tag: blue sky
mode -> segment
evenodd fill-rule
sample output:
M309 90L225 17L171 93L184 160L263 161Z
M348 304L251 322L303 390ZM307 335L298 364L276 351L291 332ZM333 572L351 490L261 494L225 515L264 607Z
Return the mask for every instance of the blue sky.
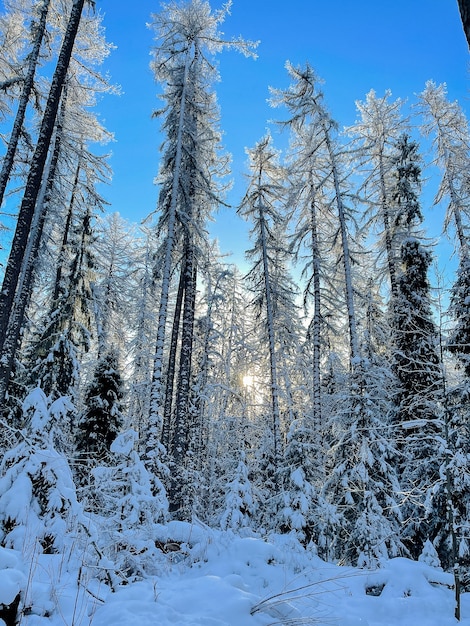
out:
M260 40L258 59L254 61L234 52L226 52L219 57L221 80L216 86L225 146L232 155L232 177L236 183L228 201L237 204L243 192L246 163L245 147L251 147L266 131L268 120L282 115L281 111L271 109L266 101L269 96L268 86L285 87L289 82L284 66L287 59L296 64L309 61L325 81L324 92L330 111L341 127L356 120L355 100L360 99L372 88L380 95L390 88L393 96L413 100L428 79L447 83L450 98L459 100L464 109L469 110L469 53L461 25L456 0L289 0L234 0L231 12L223 27L227 37L242 35L245 39ZM115 134L111 162L114 173L113 184L102 192L116 212L137 223L155 209L158 191L154 179L158 171L160 142L159 121L151 118L152 111L159 107L159 87L154 81L149 65L154 34L146 25L162 5L152 0L98 0L97 5L103 13L107 39L117 46L105 64L114 83L121 84L122 96L107 96L98 107L107 128ZM246 247L246 228L230 209L221 209L211 230L219 239L222 250L239 252ZM220 8L221 2L212 2L213 9Z

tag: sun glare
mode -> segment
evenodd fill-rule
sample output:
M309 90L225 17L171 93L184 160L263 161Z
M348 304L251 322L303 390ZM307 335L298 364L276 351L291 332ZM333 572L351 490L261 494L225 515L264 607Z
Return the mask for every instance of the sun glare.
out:
M246 387L253 387L254 381L254 377L251 375L244 375L243 378L243 386Z

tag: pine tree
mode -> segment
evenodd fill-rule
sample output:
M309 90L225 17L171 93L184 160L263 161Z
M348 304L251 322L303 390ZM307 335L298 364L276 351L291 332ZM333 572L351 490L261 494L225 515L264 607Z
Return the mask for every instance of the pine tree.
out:
M124 572L128 581L153 573L158 557L155 541L155 526L165 521L168 509L168 503L163 485L156 477L149 474L135 448L138 440L138 433L131 428L119 434L110 446L109 465L103 466L99 465L92 470L92 490L98 503L97 520L100 527L100 543L104 553L113 563L117 570Z
M245 455L242 451L240 455L240 459L231 479L226 485L225 494L225 506L221 518L220 524L223 529L228 529L238 532L243 532L251 528L253 518L255 511L255 506L247 468Z

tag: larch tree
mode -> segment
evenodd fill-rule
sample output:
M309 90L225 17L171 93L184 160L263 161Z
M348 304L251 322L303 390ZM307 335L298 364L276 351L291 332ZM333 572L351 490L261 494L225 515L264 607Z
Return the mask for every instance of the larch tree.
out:
M379 238L380 259L385 254L385 265L392 298L397 295L397 269L399 254L399 245L395 242L394 203L391 195L392 183L393 157L395 153L395 145L398 138L406 129L406 123L401 114L403 103L400 99L390 102L391 92L387 91L380 99L372 89L366 96L365 101L356 101L356 107L360 116L354 125L348 128L348 132L354 139L354 146L359 168L364 178L360 191L368 205L367 214L367 226L373 227Z
M457 358L467 380L470 376L470 316L468 306L468 298L470 294L470 254L468 240L468 224L470 216L470 190L468 184L468 169L470 165L469 147L470 143L470 135L468 122L459 104L448 100L445 85L437 85L430 80L420 95L420 106L424 119L423 131L426 136L431 136L436 159L442 173L442 177L435 202L447 201L447 208L444 218L444 230L451 238L455 232L458 253L460 261L455 284L452 291L450 312L455 324L448 342L448 348Z
M158 227L165 234L164 239L161 278L162 284L160 297L149 424L150 434L147 444L147 458L149 463L161 437L162 421L161 412L163 399L162 388L164 360L165 334L168 315L171 276L175 267L174 252L179 241L182 251L180 271L183 293L181 312L180 350L179 369L176 386L173 433L169 451L172 463L173 479L169 493L170 509L177 512L181 507L182 472L187 449L187 416L190 387L198 249L204 236L204 224L211 209L215 206L220 190L215 179L226 174L226 159L220 155L220 136L218 128L218 112L212 85L219 75L214 64L215 56L226 48L233 48L247 55L251 54L252 45L241 40L225 41L219 29L229 10L230 3L213 13L207 1L191 0L181 4L172 2L163 6L161 12L154 17L157 44L152 65L157 81L163 85L164 108L158 114L164 118L163 129L165 135L162 164L159 175L160 190L158 205L160 216Z
M134 301L132 326L134 333L129 345L132 373L129 391L129 406L128 410L130 426L139 434L139 451L143 451L150 406L151 368L153 353L152 347L155 341L155 330L156 316L155 301L156 281L152 271L152 258L155 252L154 232L145 228L138 239L134 250L133 263L134 272L130 280L134 286L132 291L136 295Z
M282 244L276 236L276 228L283 220L280 207L280 201L284 193L284 173L279 163L279 153L273 148L271 136L267 134L254 148L248 151L250 162L250 179L248 189L240 205L239 213L253 224L251 232L254 247L247 252L248 258L252 259L253 264L248 276L250 287L254 294L254 303L265 331L269 362L269 382L270 416L268 430L271 443L269 454L271 461L270 477L273 481L273 487L277 492L280 485L279 471L283 452L281 433L279 362L279 353L277 349L276 288L274 266L278 249Z
M42 181L63 89L71 59L73 49L81 18L85 0L76 0L73 5L68 24L52 81L39 133L35 151L33 156L26 186L18 217L17 224L8 261L6 267L0 298L0 338L2 348L4 342L16 292L29 236L38 198L41 190Z
M429 81L420 96L421 111L424 118L423 130L426 136L431 136L437 163L442 173L442 177L435 203L446 200L447 208L444 219L444 230L451 239L455 232L459 264L454 283L451 289L449 312L453 324L446 339L446 347L454 355L460 375L454 385L447 384L447 395L444 415L446 448L441 473L443 480L442 490L446 492L448 523L440 533L440 545L436 545L444 565L454 567L457 588L462 569L468 571L470 556L468 537L469 485L468 461L470 453L470 440L467 417L470 404L470 314L468 304L470 300L470 257L468 241L468 226L470 214L470 198L468 178L470 136L468 122L459 104L448 100L445 84L437 86Z
M93 292L98 350L99 357L111 346L121 351L125 348L129 334L131 311L130 299L131 289L131 278L134 271L132 252L135 236L132 225L124 220L118 213L114 213L97 221L95 229L95 242L94 249L96 261L96 278L93 284Z
M8 261L6 266L0 299L0 344L4 353L0 368L0 397L5 398L8 381L12 367L18 339L24 320L25 303L31 292L32 280L28 275L32 270L38 252L45 216L46 206L44 199L55 154L51 147L56 129L61 100L69 71L73 68L72 55L83 13L84 1L78 0L73 4L66 22L66 27L41 122L36 145L31 162ZM86 58L88 51L83 45L83 53ZM78 60L77 67L83 68L83 64ZM5 351L5 342L9 347Z
M316 191L321 192L327 199L327 210L335 215L336 222L335 237L339 242L339 259L343 272L344 299L346 304L349 334L349 349L351 363L359 356L357 328L354 300L351 241L351 227L354 223L354 210L350 205L352 193L343 149L335 135L336 124L329 114L323 101L323 94L319 88L319 81L312 67L308 64L303 68L287 63L286 67L292 82L287 90L272 90L272 103L277 106L282 105L288 108L290 116L290 124L304 125L310 117L310 124L315 125L317 150L322 152L316 162L315 174L316 180Z
M16 79L21 86L16 113L9 139L6 152L3 158L0 173L0 207L3 203L6 187L12 173L16 155L21 136L24 131L24 124L28 105L32 96L35 85L35 77L38 64L39 64L43 41L47 33L47 18L51 0L44 0L31 8L33 14L30 23L30 31L31 47L25 59L23 72ZM11 84L13 76L8 80Z

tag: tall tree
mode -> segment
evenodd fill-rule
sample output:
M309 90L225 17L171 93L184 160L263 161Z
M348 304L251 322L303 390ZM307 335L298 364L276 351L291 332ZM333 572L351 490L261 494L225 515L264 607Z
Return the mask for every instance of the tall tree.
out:
M380 257L384 254L391 294L396 298L397 288L397 271L399 248L395 242L394 205L392 194L392 173L394 166L393 159L397 139L405 130L406 124L401 115L402 102L400 99L390 102L391 92L387 90L382 98L378 98L372 89L366 96L366 101L356 101L356 106L361 118L347 130L353 136L359 165L365 178L361 189L368 205L368 226L374 226L379 235Z
M448 343L449 350L456 356L467 380L470 376L469 360L470 356L470 319L468 305L468 298L470 294L470 258L468 229L470 216L470 190L467 182L470 163L469 149L470 135L468 122L459 104L448 100L445 85L436 85L429 80L420 96L421 109L424 117L423 133L433 138L433 145L438 164L442 172L442 177L435 203L445 199L448 203L444 219L444 229L451 238L455 231L459 258L457 278L452 290L450 312L455 324Z
M418 556L426 540L436 538L442 513L436 492L440 468L439 438L442 434L441 427L443 393L441 364L438 343L438 334L433 318L428 273L432 257L421 242L418 227L422 218L417 198L420 185L420 170L416 143L411 141L405 136L399 144L396 157L395 196L397 208L397 224L403 227L408 234L404 239L401 246L402 273L399 278L396 305L393 312L392 326L394 341L393 365L399 382L396 433L397 447L401 454L401 462L398 469L402 488L406 495L404 517L407 521L403 535L408 548L414 557Z
M279 471L282 455L278 350L277 352L276 321L276 304L274 266L277 249L281 246L279 239L275 237L275 229L282 221L278 203L283 195L283 172L279 164L279 153L273 148L270 135L266 135L254 148L249 151L251 173L249 186L238 212L253 223L251 235L254 240L254 247L246 253L253 261L253 266L248 275L255 298L254 302L265 327L269 358L271 418L270 431L272 443L271 451L275 486L279 486Z
M218 74L213 62L214 56L225 48L234 48L249 56L252 45L239 40L226 41L218 30L229 10L230 4L213 14L207 1L191 0L182 4L168 3L153 20L158 42L152 66L157 79L164 87L163 99L166 105L158 114L164 116L163 128L166 135L163 159L159 180L161 186L158 205L161 213L158 229L165 234L162 265L162 285L160 298L150 414L150 434L147 447L147 457L150 461L161 434L162 382L166 323L167 323L171 275L174 268L174 254L177 241L181 242L182 260L180 271L183 282L183 294L180 356L173 436L170 448L174 472L174 481L169 493L170 508L177 511L180 507L181 478L176 475L182 468L187 449L187 415L190 386L196 280L197 274L197 249L201 247L198 241L203 233L205 220L219 193L214 178L226 173L226 160L217 153L219 147L218 114L212 85Z
M42 0L37 7L33 7L33 16L31 20L31 40L32 44L31 49L26 58L26 63L24 76L21 80L21 90L18 102L18 106L8 144L6 153L3 158L0 173L0 207L3 203L6 187L11 174L20 138L23 131L27 107L33 91L36 71L39 60L42 44L46 33L47 17L51 0Z
M303 68L287 63L286 67L292 82L287 90L272 90L272 103L277 106L282 105L287 107L291 116L289 123L301 126L309 120L315 129L316 137L315 141L321 154L316 162L315 175L316 190L327 198L327 210L335 213L336 225L335 239L339 240L339 259L343 272L343 281L349 332L349 349L351 363L359 356L359 349L353 287L351 242L351 227L354 223L354 212L350 204L352 193L346 170L344 152L335 135L336 124L329 114L323 101L323 94L319 88L319 81L312 67L308 64Z
M43 177L61 98L81 18L85 0L75 0L72 7L62 45L57 62L43 116L36 146L32 159L24 194L19 213L16 228L0 294L0 349L2 349L8 334L17 332L16 326L22 327L23 319L17 319L12 314L21 274L26 268L30 260L27 256L28 240L37 236L31 229L35 213L39 221L38 212L42 211L43 206L38 201L43 184ZM0 369L0 388L2 392L0 400L3 402L12 365L11 359L8 363L2 361Z

